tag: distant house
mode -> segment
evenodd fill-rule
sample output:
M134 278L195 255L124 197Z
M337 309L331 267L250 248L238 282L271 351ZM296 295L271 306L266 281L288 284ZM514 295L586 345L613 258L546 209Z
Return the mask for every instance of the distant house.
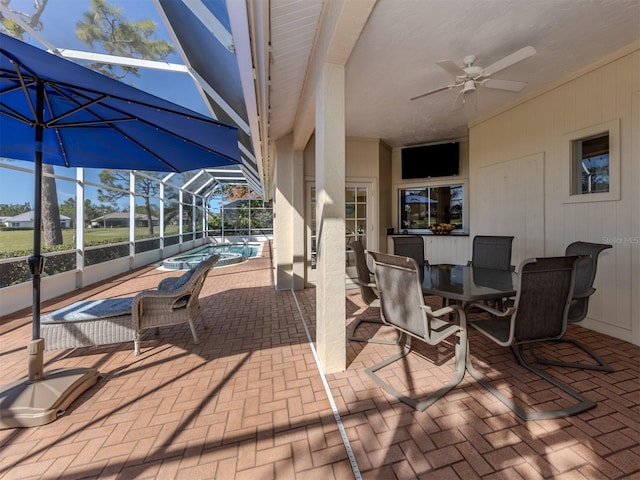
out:
M30 211L11 217L3 217L0 222L7 227L12 228L33 228L34 224L34 211ZM61 228L72 228L72 219L69 217L64 215L60 215Z
M222 205L222 209L224 221L228 223L234 223L238 221L238 217L242 214L242 209L248 209L253 201L257 199L251 199L243 198L241 199L236 199L226 204Z
M236 199L232 201L223 205L223 209L236 209L244 207L249 205L251 201L256 199Z
M114 212L92 219L90 222L90 228L104 228L129 227L129 212ZM148 227L148 218L146 214L136 213L135 216L135 227ZM152 226L158 226L159 224L158 217L152 216Z

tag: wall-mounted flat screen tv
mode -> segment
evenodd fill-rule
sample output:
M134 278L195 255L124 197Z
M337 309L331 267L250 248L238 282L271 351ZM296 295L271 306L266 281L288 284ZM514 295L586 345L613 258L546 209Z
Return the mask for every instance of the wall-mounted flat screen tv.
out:
M406 147L401 150L402 170L402 179L409 179L448 176L459 175L459 142L448 142L444 143L412 147Z

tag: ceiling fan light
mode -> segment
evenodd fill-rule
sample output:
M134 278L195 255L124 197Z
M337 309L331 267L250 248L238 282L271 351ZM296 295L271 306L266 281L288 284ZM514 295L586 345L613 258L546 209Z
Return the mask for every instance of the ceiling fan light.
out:
M464 84L462 91L465 95L473 94L476 90L475 82L472 80L467 80Z

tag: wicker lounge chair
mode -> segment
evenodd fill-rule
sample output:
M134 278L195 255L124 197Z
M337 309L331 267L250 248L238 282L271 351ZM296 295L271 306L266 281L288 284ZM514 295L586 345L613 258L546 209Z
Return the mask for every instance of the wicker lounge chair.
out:
M144 330L183 323L189 324L195 343L200 343L192 320L202 314L198 297L208 272L218 260L220 256L215 255L178 277L166 278L159 283L156 290L148 290L141 292L134 297L81 301L41 317L41 335L45 340L45 349L50 350L72 348L134 341L134 351L137 356L140 352L140 335Z

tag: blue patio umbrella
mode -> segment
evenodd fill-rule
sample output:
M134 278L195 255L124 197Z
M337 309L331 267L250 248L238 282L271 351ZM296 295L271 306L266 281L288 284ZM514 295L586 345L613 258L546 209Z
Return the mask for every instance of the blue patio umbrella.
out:
M33 278L33 335L29 347L29 377L0 390L0 427L40 425L51 421L81 393L97 381L97 372L92 369L59 370L46 375L43 371L44 342L40 337L40 278L44 264L40 248L42 163L62 166L180 172L241 162L238 146L237 128L214 120L185 108L154 96L6 35L0 33L0 157L35 162L34 236L33 251L29 263Z

